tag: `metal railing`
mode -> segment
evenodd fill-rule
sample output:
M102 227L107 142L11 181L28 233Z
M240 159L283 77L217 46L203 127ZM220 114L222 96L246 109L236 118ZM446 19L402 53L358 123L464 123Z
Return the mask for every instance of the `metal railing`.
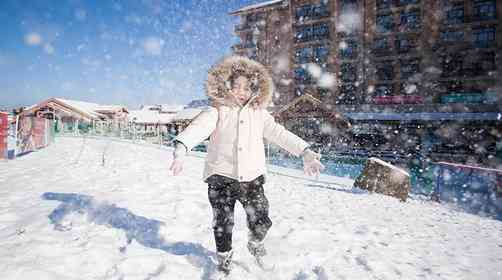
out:
M491 217L502 220L502 170L492 169L442 162L433 162L425 156L418 154L413 157L403 156L387 151L369 151L365 153L357 152L338 152L317 150L321 153L321 161L326 167L322 174L355 179L362 173L366 160L370 157L377 157L407 170L410 174L411 196L416 195L444 203L453 204L458 208L467 212ZM59 131L57 135L88 136L108 137L139 144L156 145L160 148L172 146L175 135L170 133L157 130L149 131L139 131L129 128L120 130L84 128L76 130ZM266 144L266 159L268 164L283 167L302 170L303 166L302 159L291 155L270 144ZM206 152L208 141L205 141L191 151ZM194 153L200 156L204 154Z

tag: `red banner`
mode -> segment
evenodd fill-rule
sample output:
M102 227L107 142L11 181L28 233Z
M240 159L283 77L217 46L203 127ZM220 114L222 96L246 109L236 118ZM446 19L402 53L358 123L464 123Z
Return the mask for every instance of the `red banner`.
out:
M8 131L9 127L8 118L8 114L6 113L0 112L0 159L6 159L7 157L7 150L8 148L7 143Z
M42 118L30 117L23 117L19 119L19 123L17 135L17 154L21 154L37 150L46 146L46 134L45 136L46 128L46 119Z
M33 118L33 135L34 145L36 149L40 149L46 146L46 134L45 136L46 130L46 119L44 118Z
M373 98L374 103L377 104L381 105L386 104L420 104L424 103L424 99L423 96L411 95L398 95L394 96L377 96Z

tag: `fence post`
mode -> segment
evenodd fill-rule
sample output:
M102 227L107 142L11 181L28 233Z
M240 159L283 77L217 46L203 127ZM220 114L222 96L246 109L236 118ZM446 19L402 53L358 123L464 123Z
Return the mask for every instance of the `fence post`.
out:
M436 184L435 189L431 198L433 201L440 202L440 186L443 174L443 169L442 165L439 164L439 168L436 180Z
M44 146L48 146L49 145L49 141L48 137L49 135L49 120L47 119L45 119L44 136L45 136L44 139Z
M20 114L16 115L16 119L14 135L15 141L14 153L13 158L16 158L16 156L18 153L18 134L19 126Z
M267 141L267 163L270 163L270 143L271 142Z
M162 148L162 137L160 124L159 123L158 130L158 134L159 148Z

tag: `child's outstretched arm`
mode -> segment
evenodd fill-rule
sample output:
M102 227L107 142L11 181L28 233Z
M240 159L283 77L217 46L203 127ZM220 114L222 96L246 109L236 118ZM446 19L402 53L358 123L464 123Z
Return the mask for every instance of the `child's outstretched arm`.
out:
M325 168L320 162L320 155L312 151L308 148L309 144L299 137L286 129L281 124L277 123L271 114L265 111L264 126L264 138L276 144L290 153L296 156L300 156L303 158L304 170L305 173L310 176L318 174Z
M205 110L198 115L185 130L184 130L175 138L176 146L173 155L173 161L169 170L173 171L173 175L178 175L183 169L183 163L185 154L198 144L208 138L215 129L218 118L218 112L216 108L210 107L209 109Z

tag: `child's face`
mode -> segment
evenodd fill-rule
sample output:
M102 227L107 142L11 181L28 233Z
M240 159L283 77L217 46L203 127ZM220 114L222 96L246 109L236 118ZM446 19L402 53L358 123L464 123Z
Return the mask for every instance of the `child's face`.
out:
M251 96L250 84L247 78L242 76L239 76L234 82L233 88L232 91L233 95L243 104L247 102Z

